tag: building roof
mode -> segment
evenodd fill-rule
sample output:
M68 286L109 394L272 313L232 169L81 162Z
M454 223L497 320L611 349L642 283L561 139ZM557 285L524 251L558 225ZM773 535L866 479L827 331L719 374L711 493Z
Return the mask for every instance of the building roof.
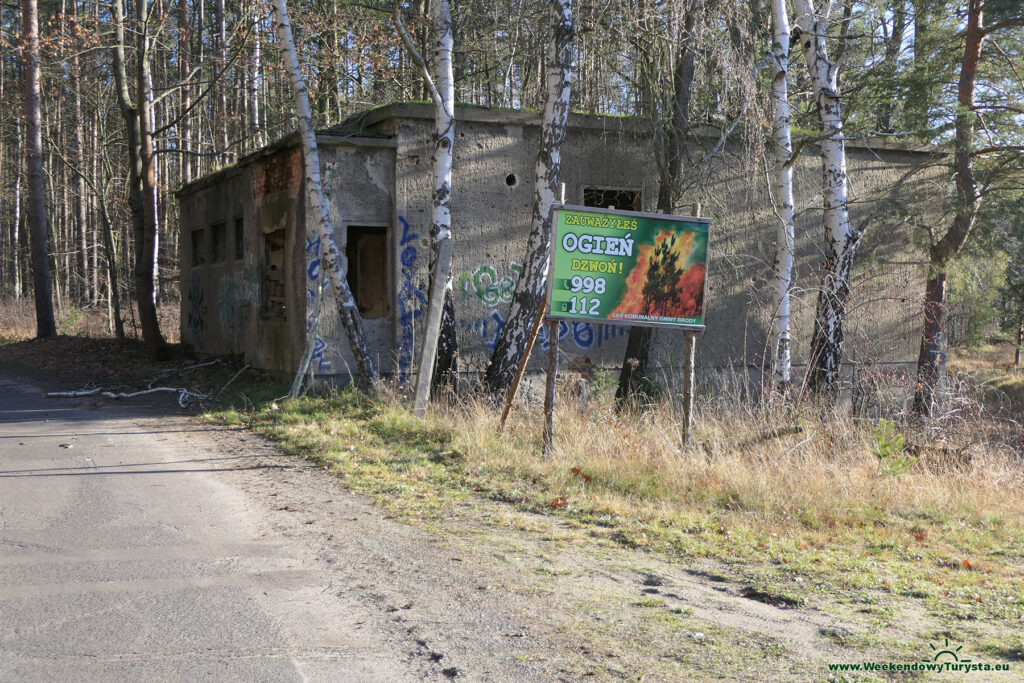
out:
M386 122L398 119L432 120L434 116L434 105L424 102L398 102L378 106L353 115L340 123L316 132L318 143L326 146L341 145L380 147L393 147L395 142ZM175 193L179 196L190 194L236 174L245 166L282 150L297 146L300 142L298 133L294 132L261 149L242 157L231 165L206 175L182 187ZM475 105L457 105L454 112L457 121L507 125L540 126L542 113L538 111L492 108ZM640 117L578 113L571 113L568 120L568 128L598 130L609 132L643 134L650 131L650 122ZM899 141L882 135L847 139L847 146L853 149L887 150L936 155L947 155L948 149L936 145ZM719 139L723 130L712 126L702 126L691 129L691 134L696 138ZM800 136L794 136L794 144L799 145Z

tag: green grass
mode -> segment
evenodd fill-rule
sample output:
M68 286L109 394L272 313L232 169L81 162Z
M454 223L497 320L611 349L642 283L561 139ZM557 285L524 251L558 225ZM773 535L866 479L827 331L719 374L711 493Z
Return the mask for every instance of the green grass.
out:
M276 440L286 452L312 459L338 475L350 489L370 495L394 515L436 525L449 510L504 505L514 512L557 517L599 545L635 547L682 561L707 560L719 563L723 577L746 588L750 598L788 608L807 606L833 610L883 630L900 630L902 610L912 606L924 616L955 630L966 624L988 624L994 650L1009 652L1020 644L1004 635L1024 626L1024 531L1021 489L1010 487L997 496L969 478L953 480L944 492L944 479L921 469L897 476L878 476L867 430L823 437L816 450L801 457L729 452L710 456L692 451L663 458L654 453L652 419L620 420L596 405L587 416L563 415L563 424L579 423L577 431L565 430L554 458L540 458L535 423L520 418L499 438L492 412L474 405L415 417L394 399L373 400L349 388L317 398L272 401L283 388L247 386L234 390L238 407L206 414L207 420L253 428ZM651 609L665 608L661 599L651 598L630 604ZM841 499L833 495L832 486L861 487ZM703 424L705 434L722 428L716 424ZM771 488L792 485L790 493Z

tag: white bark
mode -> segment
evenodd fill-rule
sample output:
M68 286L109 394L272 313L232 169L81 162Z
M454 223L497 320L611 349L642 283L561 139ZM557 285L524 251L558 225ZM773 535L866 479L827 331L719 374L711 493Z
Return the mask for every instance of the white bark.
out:
M258 6L254 6L253 14L254 29L252 35L252 71L249 77L249 82L251 109L251 123L254 136L254 146L258 149L264 146L260 99L260 83L262 79L261 42L260 10Z
M157 387L135 392L119 393L99 388L88 390L61 392L52 392L45 394L45 398L73 398L100 395L114 399L127 399L150 394L168 392L177 393L179 406L184 407L196 400L207 400L213 397L183 388L167 387Z
M776 161L774 188L776 211L779 221L776 234L776 254L773 279L775 294L773 326L776 346L773 374L773 387L786 387L791 381L790 292L795 246L793 184L793 171L790 163L793 151L790 132L787 77L789 64L790 26L785 0L772 0L773 34L772 54L775 66L773 77L773 133Z
M431 233L432 239L432 259L431 287L428 297L427 312L419 359L414 410L417 415L423 415L430 392L444 314L446 310L445 301L452 297L452 270L453 248L451 236L451 183L455 126L454 109L454 86L452 56L454 41L448 0L435 0L432 4L432 28L434 40L433 65L434 79L404 27L401 17L401 3L396 1L394 9L394 21L408 52L419 68L434 104L435 116L434 152L432 157L434 186ZM443 353L453 354L455 349L442 349ZM455 320L445 321L452 325Z
M826 261L816 308L815 327L811 345L812 350L810 384L815 389L833 389L838 386L843 339L843 326L851 272L859 236L850 225L847 202L847 175L843 127L837 80L838 66L829 60L825 43L829 2L824 12L817 12L811 0L794 0L797 17L797 25L818 110L822 139L821 143Z
M535 170L535 199L525 264L518 281L507 321L497 342L483 380L490 394L499 394L509 387L520 359L525 350L527 339L539 307L543 306L546 292L551 244L553 211L560 174L560 149L566 133L571 86L571 48L574 34L572 0L554 0L550 3L552 34L547 51L546 90L540 145Z
M341 321L357 363L362 381L365 386L373 388L377 380L377 372L367 348L363 332L361 318L346 279L344 267L334 236L320 177L320 166L307 89L300 70L285 0L272 0L280 47L294 95L303 153L307 202L322 245L321 273L328 276L333 289Z

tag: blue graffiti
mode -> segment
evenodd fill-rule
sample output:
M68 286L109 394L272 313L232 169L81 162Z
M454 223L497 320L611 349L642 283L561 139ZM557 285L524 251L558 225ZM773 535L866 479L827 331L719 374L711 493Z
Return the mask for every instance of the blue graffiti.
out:
M310 362L317 362L317 371L321 373L330 372L332 367L330 361L326 360L325 355L328 346L326 341L321 336L316 336Z
M319 236L314 239L307 237L305 241L305 253L315 256L308 261L306 273L310 283L317 283L319 279L321 261L320 257L321 247L321 240ZM328 342L320 336L316 336L310 362L316 364L317 371L321 373L330 372L332 367L331 362L326 358L328 351ZM306 292L309 305L315 304L316 296L316 290L314 285L307 287ZM315 317L315 313L311 310L307 317L307 333L312 329Z
M417 302L425 306L427 302L426 295L414 284L415 266L418 255L415 245L411 243L418 239L419 235L411 231L408 221L404 217L398 216L402 229L399 247L403 247L400 253L402 284L398 293L398 316L399 332L396 352L400 382L406 381L414 358L414 348L415 320L424 314Z
M577 348L584 350L592 348L595 344L600 348L610 339L627 334L629 327L605 324L593 324L589 322L570 322L563 320L559 322L559 342L570 336ZM492 353L506 321L498 309L492 309L486 317L470 322L458 322L461 328L482 338L487 349ZM542 349L547 350L550 346L548 325L543 325L537 334Z

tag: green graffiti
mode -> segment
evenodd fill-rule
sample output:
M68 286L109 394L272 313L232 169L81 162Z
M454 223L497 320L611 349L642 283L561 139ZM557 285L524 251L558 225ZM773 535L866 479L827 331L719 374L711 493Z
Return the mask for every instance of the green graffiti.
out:
M487 264L480 265L473 273L463 273L459 275L459 290L462 296L473 297L486 306L491 307L501 303L508 303L512 300L519 275L522 271L522 265L514 262L508 262L507 273L499 277L498 270L495 266Z

